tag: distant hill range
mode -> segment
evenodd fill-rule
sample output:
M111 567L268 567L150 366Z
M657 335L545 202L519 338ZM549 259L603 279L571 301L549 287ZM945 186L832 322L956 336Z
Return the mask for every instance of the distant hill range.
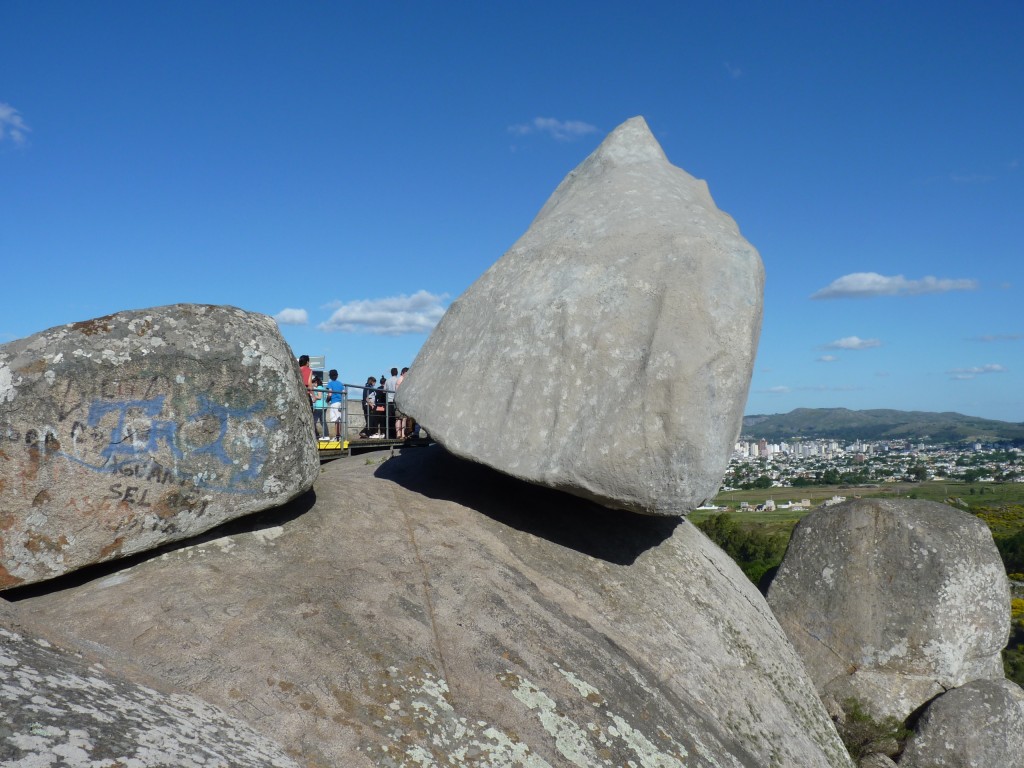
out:
M967 416L953 412L936 413L932 412L885 410L852 410L840 408L825 408L821 409L799 408L785 414L744 416L742 435L751 438L778 441L800 437L810 439L833 439L847 441L858 439L871 441L907 439L938 443L979 442L1004 442L1024 444L1024 424L999 421Z

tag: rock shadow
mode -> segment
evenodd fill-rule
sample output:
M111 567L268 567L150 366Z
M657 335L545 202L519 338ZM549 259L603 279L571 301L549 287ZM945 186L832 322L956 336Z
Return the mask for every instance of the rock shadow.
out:
M135 553L119 558L83 567L74 571L43 581L10 588L0 592L0 599L14 602L71 588L134 566L163 554L228 536L257 531L280 526L308 512L316 502L316 493L311 489L286 504L232 519L195 536L167 543L155 548Z
M644 552L659 545L669 538L683 517L646 516L623 510L615 510L573 495L520 480L480 464L456 457L437 444L431 447L407 450L383 463L375 472L375 477L392 481L408 490L430 498L457 503L510 527L548 540L559 545L614 564L630 565Z

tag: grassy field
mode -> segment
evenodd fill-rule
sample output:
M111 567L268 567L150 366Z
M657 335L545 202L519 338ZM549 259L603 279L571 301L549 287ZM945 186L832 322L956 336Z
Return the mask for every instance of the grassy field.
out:
M789 510L755 511L753 507L771 499L778 504L808 499L814 508L834 496L843 496L848 499L874 497L913 498L953 504L966 510L1007 505L1024 505L1024 483L983 483L923 482L890 484L866 487L836 486L817 486L801 488L776 488L730 491L719 494L714 501L715 506L728 507L732 519L744 530L756 530L769 535L783 533L788 536L796 522L809 512ZM707 519L718 512L699 510L690 513L689 519L696 523ZM752 508L748 511L739 511L739 503L746 501Z

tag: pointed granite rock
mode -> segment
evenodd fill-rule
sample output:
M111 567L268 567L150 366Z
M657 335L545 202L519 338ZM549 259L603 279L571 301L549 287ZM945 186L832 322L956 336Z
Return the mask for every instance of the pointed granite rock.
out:
M450 451L525 480L566 491L612 507L659 515L682 515L716 494L742 420L761 323L764 273L758 252L741 236L733 219L716 208L705 183L670 164L641 116L623 123L559 185L528 230L511 249L454 302L421 351L399 392L398 403Z

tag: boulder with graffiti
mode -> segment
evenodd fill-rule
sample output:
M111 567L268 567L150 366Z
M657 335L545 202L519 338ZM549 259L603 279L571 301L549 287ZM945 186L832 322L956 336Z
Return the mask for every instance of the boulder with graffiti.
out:
M40 581L91 564L138 552L200 533L230 519L281 504L309 489L320 470L310 411L293 355L271 318L231 307L182 304L146 310L130 311L58 327L0 346L0 589Z

